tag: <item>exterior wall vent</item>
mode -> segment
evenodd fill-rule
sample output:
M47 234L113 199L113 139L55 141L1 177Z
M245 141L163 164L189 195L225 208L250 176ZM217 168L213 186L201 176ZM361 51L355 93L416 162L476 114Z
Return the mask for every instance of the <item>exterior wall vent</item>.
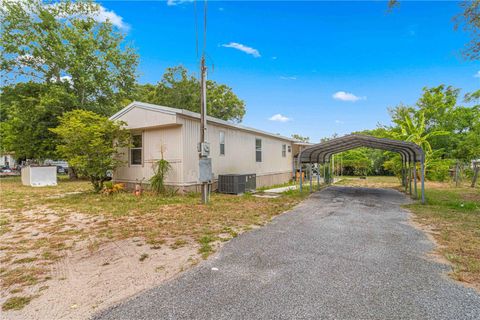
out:
M223 175L218 175L218 190L220 193L237 194L241 194L247 192L255 191L256 187L256 174L227 174Z

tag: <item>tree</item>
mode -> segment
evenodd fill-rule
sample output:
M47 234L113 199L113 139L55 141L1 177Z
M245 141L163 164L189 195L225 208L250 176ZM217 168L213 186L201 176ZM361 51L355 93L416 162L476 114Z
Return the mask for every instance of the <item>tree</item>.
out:
M58 125L58 118L65 110L69 110L74 99L65 88L65 83L56 83L49 85L32 82L28 82L4 87L0 95L0 133L1 137L0 142L2 151L14 152L17 159L34 159L41 160L54 157L56 142L56 137L49 129Z
M149 84L137 86L136 92L134 96L136 100L172 107L189 110L195 112L200 112L200 84L198 79L191 74L189 74L187 69L182 66L178 66L167 69L160 82L154 87ZM236 122L241 122L245 113L245 105L244 101L238 98L231 88L224 84L219 84L212 80L207 80L207 111L208 115L225 120L230 120Z
M456 23L455 28L457 29L463 26L463 29L471 34L471 39L464 50L463 53L465 57L470 60L480 60L480 0L474 0L472 1L464 1L461 5L463 9L463 12L455 17Z
M308 143L310 140L310 138L308 137L302 136L299 134L292 134L291 136L292 138L297 140L300 141Z
M107 118L89 111L79 110L75 110L66 113L59 118L60 125L50 130L57 135L61 142L57 146L57 151L71 166L75 167L78 173L89 178L96 193L103 189L103 183L108 180L108 171L112 171L125 162L118 157L120 148L129 147L130 133L121 127L124 123L111 121Z
M25 0L23 1L3 1L0 7L1 30L0 37L1 58L0 71L4 80L9 83L24 79L47 84L65 83L69 87L68 91L73 95L72 108L89 110L104 115L110 115L120 109L122 101L131 95L136 79L137 56L132 48L123 44L124 37L118 28L108 21L100 23L97 18L102 7L91 1L62 1L49 4L39 0Z

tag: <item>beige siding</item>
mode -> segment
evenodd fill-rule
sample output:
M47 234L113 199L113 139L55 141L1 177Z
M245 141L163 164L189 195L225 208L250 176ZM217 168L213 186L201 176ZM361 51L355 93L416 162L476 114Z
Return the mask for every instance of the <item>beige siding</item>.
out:
M170 162L172 168L166 179L166 182L173 185L178 185L183 181L182 144L182 130L180 126L172 127L156 128L143 131L143 165L128 165L128 150L123 150L122 158L127 162L125 166L118 168L114 174L114 180L127 182L128 181L132 182L143 179L144 182L148 182L154 172L154 166L155 162L161 159L161 151L163 148L163 155L166 160ZM135 130L132 132L140 132Z
M136 107L130 110L117 119L127 123L127 128L132 129L136 129L159 126L172 125L177 123L177 117L175 113L160 112L148 110L142 108Z
M207 139L210 143L211 151L210 156L212 159L212 168L215 180L219 174L233 174L256 173L257 176L282 174L282 176L291 176L292 170L292 153L288 151L288 146L291 146L291 142L286 140L274 138L266 135L258 134L215 124L209 123L208 128ZM187 184L193 184L198 182L198 157L197 146L199 139L200 122L198 120L183 117L178 121L183 123L184 165L184 182ZM262 139L262 162L256 162L255 153L255 141L256 137ZM225 156L220 155L219 136L221 131L225 131ZM282 157L282 144L287 145L287 150L286 157Z

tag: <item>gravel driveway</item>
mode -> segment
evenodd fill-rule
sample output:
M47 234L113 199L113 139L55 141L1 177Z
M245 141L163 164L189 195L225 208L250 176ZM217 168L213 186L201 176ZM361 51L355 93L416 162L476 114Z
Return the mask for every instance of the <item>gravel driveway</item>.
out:
M434 247L424 234L409 225L408 214L398 206L408 201L403 194L393 190L344 187L330 187L313 195L289 212L276 218L265 227L242 235L226 244L218 255L175 279L97 315L95 319L460 319L480 319L480 294L447 278L449 267L430 260L426 255Z

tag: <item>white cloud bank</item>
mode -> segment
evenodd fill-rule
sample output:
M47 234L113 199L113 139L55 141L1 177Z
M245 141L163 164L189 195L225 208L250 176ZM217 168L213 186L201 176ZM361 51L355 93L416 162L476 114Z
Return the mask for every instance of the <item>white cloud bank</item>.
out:
M254 48L238 43L234 42L231 42L227 44L222 44L222 47L231 48L233 48L248 54L253 56L256 58L261 57L261 56L258 50Z
M291 119L281 114L276 114L272 116L268 119L271 121L282 122L287 122L291 120Z
M285 80L297 80L297 77L295 76L281 76L280 79Z
M480 71L479 71L473 76L476 78L480 78Z
M355 102L359 100L366 100L366 97L361 97L357 96L352 93L347 92L343 91L339 91L335 93L332 96L334 99L344 101Z

